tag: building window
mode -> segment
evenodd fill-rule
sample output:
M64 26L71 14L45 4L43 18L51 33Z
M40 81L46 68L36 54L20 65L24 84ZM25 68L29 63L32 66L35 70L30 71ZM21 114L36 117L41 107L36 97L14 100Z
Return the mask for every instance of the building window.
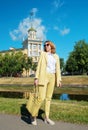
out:
M33 51L32 54L32 56L38 56L38 52L37 51Z
M33 44L32 46L33 50L37 48L37 44Z
M41 53L42 52L39 52L39 57Z
M30 44L30 49L32 49L32 44Z
M32 56L32 52L30 50L30 56Z
M39 44L39 50L41 50L41 44Z
M35 61L37 61L37 57L35 57Z

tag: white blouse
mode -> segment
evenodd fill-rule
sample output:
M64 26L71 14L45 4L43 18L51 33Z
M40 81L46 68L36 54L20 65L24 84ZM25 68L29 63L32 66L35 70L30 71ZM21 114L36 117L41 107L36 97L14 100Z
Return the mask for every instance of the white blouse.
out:
M55 68L56 63L56 59L54 57L52 53L47 53L48 57L47 62L47 72L50 73L55 73L56 71L56 66Z

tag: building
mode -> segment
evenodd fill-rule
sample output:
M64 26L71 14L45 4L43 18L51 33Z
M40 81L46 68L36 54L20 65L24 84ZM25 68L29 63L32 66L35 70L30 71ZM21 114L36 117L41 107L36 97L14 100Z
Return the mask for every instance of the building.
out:
M28 38L24 41L23 42L23 53L27 55L28 57L32 57L33 61L34 62L38 62L38 60L42 50L42 40L38 38L37 38L36 34L36 30L32 27L28 30ZM27 73L26 71L26 74L24 70L23 76L24 75L29 75L33 73L33 71L31 70Z
M38 59L42 50L42 40L36 37L36 31L32 26L28 31L28 37L23 43L23 50L25 54L27 54L28 57L32 57L33 58L33 62L38 62Z
M0 51L0 53L5 54L7 52L11 53L13 51L17 52L20 51L24 54L25 54L29 57L32 57L33 61L34 62L38 62L39 57L42 50L42 40L38 38L37 37L36 32L37 32L31 25L31 27L28 31L28 38L23 41L22 46L23 44L22 48L17 49L15 48L10 47L9 50L4 51ZM27 72L26 73L24 69L23 73L24 77L25 75L28 76L32 73L33 73L31 70Z

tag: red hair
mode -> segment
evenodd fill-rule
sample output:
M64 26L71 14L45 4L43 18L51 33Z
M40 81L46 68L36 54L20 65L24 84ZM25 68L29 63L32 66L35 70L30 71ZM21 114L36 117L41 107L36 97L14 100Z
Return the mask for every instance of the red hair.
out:
M50 41L45 41L44 44L48 43L51 47L51 53L54 53L52 54L56 53L56 49L54 43ZM46 48L44 46L44 50L46 53Z

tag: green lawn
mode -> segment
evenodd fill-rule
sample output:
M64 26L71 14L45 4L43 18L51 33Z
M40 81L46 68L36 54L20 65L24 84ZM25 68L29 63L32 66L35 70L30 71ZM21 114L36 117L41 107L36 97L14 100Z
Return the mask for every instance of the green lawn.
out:
M62 121L75 123L82 124L88 124L88 102L84 101L74 101L70 100L68 101L52 100L51 105L50 119L51 117L53 120ZM26 111L25 106L27 102L27 99L23 99L7 98L0 98L0 113L4 113L13 114L21 115L22 111L23 111L24 114ZM44 109L44 103L41 108L43 111ZM44 116L44 115L45 114L41 115Z
M88 102L86 101L77 101L71 100L67 101L55 100L53 99L51 104L51 108L50 117L51 118L54 120L60 121L64 121L69 122L83 124L88 124ZM62 87L65 83L66 87L68 85L85 85L86 87L81 88L77 87L73 88L72 87L60 88L55 88L55 93L62 93L62 91L67 92L69 92L71 89L71 92L74 92L80 94L80 92L84 93L84 95L88 95L88 76L63 76L62 79ZM23 111L24 115L26 111L25 106L27 102L27 99L21 98L22 99L16 98L6 98L0 97L0 113L14 114L21 115ZM33 89L32 85L31 87L30 84L32 84L33 84L34 79L32 78L0 78L0 89L1 91L6 90L13 90L25 91L25 90L29 91ZM44 109L44 103L41 108L43 111ZM3 84L6 84L6 86L3 86ZM26 86L24 85L29 85L30 86ZM79 95L82 96L83 98L83 95ZM45 114L41 115L44 116L44 115ZM9 86L12 85L14 86Z
M23 77L25 78L21 77L9 77L5 78L7 77L3 77L1 78L0 79L0 84L11 84L9 85L14 84L18 84L22 85L29 84L33 84L34 80L34 78L32 77ZM83 84L88 85L88 75L81 75L79 76L62 76L62 84L65 85L69 85L67 84L71 85L70 84L76 85L77 83L77 85L81 84L85 85Z

